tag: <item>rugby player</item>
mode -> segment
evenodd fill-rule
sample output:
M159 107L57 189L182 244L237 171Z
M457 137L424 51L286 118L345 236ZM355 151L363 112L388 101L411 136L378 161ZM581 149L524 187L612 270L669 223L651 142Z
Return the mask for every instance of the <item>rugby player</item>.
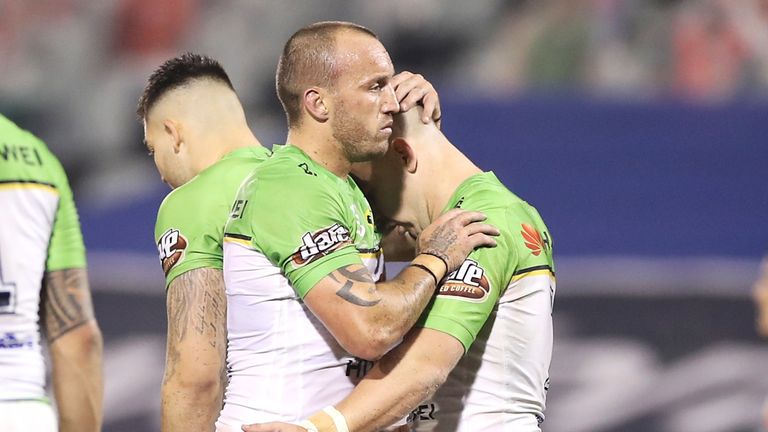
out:
M162 388L162 431L212 430L219 413L226 384L227 304L222 276L222 244L224 228L238 186L249 173L269 156L269 151L264 148L248 127L242 106L224 69L214 59L194 54L185 54L167 61L152 73L139 101L137 113L144 126L146 144L164 181L174 189L164 200L158 212L155 235L161 262L166 277L168 326L166 363ZM420 76L404 72L392 79L398 90L398 99L406 108L420 101L425 107L425 121L439 120L439 101L433 87ZM253 316L250 311L243 311L245 320Z
M218 62L205 56L188 53L166 61L152 73L139 101L137 113L144 125L145 143L163 180L174 189L164 200L159 209L155 229L155 238L166 280L167 328L167 352L161 395L161 422L163 431L211 430L221 408L223 391L226 384L226 302L221 274L223 228L237 187L251 170L270 155L248 127L243 108L227 74Z
M100 430L102 419L103 374L102 367L102 337L94 314L87 277L85 250L74 200L65 172L59 162L42 141L0 114L0 430L7 432L39 431L44 432L95 432ZM41 346L41 329L45 335L52 368L53 389L58 415L58 422L45 390L46 367Z
M479 222L486 217L480 213L455 210L445 214L424 230L419 240L419 253L407 268L390 281L376 283L383 270L382 255L369 204L349 174L352 163L378 158L386 153L394 114L400 109L393 83L393 66L383 45L369 29L350 23L322 21L299 30L287 41L277 69L277 92L288 118L287 146L277 146L271 158L260 165L242 185L225 231L224 268L229 310L229 359L230 381L218 427L222 430L239 430L241 424L256 421L299 419L348 394L361 368L349 354L371 360L385 354L410 329L434 293L437 281L461 264L474 248L493 245L496 228Z
M438 216L456 208L482 211L501 232L495 248L476 249L457 269L442 279L436 296L414 328L397 347L382 358L345 400L313 415L299 425L274 423L243 427L248 432L291 431L375 431L393 423L413 410L409 420L418 420L418 430L477 432L484 431L535 432L543 420L553 337L551 315L555 292L555 282L551 235L536 210L511 192L490 172L483 172L450 143L437 127L419 122L416 109L397 116L390 147L385 157L355 167L354 171L376 208L377 214L392 233L387 239L407 243L425 234L423 228ZM433 401L421 404L436 392Z

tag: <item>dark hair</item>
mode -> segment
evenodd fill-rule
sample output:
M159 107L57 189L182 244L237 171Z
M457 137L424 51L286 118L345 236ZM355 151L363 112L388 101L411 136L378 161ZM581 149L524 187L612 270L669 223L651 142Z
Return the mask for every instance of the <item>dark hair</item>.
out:
M167 60L154 71L150 76L138 103L137 114L140 120L144 119L154 104L165 94L169 91L185 85L196 79L210 79L218 81L226 85L234 91L232 84L227 74L219 62L209 57L189 52Z
M300 120L302 92L308 87L316 85L325 87L329 87L334 81L335 73L336 33L341 30L350 30L360 32L378 39L375 33L364 27L350 22L334 21L326 21L312 24L302 28L293 34L286 43L278 64L276 74L276 87L277 95L286 113L289 127L298 125Z

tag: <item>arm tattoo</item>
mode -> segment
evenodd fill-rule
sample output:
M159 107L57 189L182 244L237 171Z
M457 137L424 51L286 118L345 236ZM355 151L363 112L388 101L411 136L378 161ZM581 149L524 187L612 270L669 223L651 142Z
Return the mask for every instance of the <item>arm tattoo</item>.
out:
M221 271L216 269L202 268L188 271L176 278L168 288L167 299L168 328L167 355L171 369L168 376L173 375L173 367L182 355L179 347L191 332L198 337L202 337L209 345L220 353L223 363L221 367L225 368L224 358L226 354L226 303L223 277ZM224 379L225 375L222 370L222 382L225 383Z
M362 283L368 285L368 293L373 295L376 291L375 284L367 268L363 267L353 271L349 271L350 266L339 269L329 275L336 282L341 283L340 279L345 280L344 284L341 289L336 292L336 295L353 304L364 307L369 307L377 305L381 300L380 298L373 300L366 300L353 293L352 289L355 283Z
M191 330L202 336L207 334L211 337L209 342L212 347L216 347L224 330L221 324L225 324L226 304L223 279L220 270L210 269L197 269L183 273L170 286L168 292L167 303L169 326L169 342L179 343L187 336L187 331Z
M338 272L343 276L355 282L369 283L373 284L374 282L367 268L361 267L355 271L348 270L348 267L338 269Z
M93 308L87 278L87 274L85 268L74 268L47 272L43 279L43 289L41 293L41 303L40 307L41 321L44 327L48 342L51 343L66 333L84 324L94 318Z

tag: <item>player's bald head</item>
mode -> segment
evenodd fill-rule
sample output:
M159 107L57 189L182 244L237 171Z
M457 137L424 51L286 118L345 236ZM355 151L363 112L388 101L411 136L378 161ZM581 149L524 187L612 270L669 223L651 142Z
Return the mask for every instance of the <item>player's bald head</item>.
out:
M412 141L420 141L422 137L426 136L431 133L440 131L432 120L425 124L421 119L423 112L423 106L417 105L406 111L402 111L394 116L393 131L390 140L398 138L405 138L409 143Z
M234 93L234 89L227 74L221 65L215 60L209 57L192 53L185 53L180 56L169 59L156 69L150 76L138 103L137 112L140 120L145 120L150 110L170 93L180 89L188 88L193 84L208 83L226 88Z
M279 61L276 74L276 88L278 97L282 104L287 116L289 127L299 125L301 114L301 101L303 90L313 86L331 88L338 73L337 36L342 32L353 32L379 39L372 31L362 26L350 22L332 21L313 23L301 29L292 35L286 43Z

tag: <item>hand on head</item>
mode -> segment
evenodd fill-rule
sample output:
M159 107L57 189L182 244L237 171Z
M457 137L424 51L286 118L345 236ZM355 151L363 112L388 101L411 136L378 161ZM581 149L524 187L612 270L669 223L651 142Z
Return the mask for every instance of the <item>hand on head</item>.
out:
M439 97L433 85L429 82L420 74L414 74L408 71L403 71L393 77L392 82L400 108L400 112L406 112L418 105L422 106L423 110L420 117L422 122L426 124L433 120L439 127L439 122L441 118L441 109L439 101Z

